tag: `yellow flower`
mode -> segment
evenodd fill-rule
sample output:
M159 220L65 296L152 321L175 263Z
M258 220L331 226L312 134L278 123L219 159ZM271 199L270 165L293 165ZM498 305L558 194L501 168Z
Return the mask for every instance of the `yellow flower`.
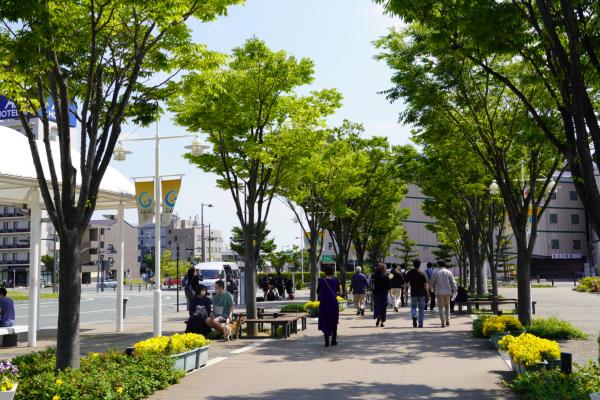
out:
M120 388L119 386L116 390L117 393L122 394L124 390L124 388L120 386Z
M54 395L52 399L53 400L59 400L61 399L59 395Z
M63 384L63 381L61 379L57 379L55 383L59 386Z
M7 391L7 387L3 385L1 387L0 385L0 390L1 392L5 392Z
M12 389L14 386L13 382L9 380L7 380L5 384L7 389L8 390L12 390Z

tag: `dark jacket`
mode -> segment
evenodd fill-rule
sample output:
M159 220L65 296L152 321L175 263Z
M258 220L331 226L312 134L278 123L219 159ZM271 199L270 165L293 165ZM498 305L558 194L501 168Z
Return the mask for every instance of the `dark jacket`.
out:
M362 273L358 273L354 274L351 280L351 289L353 294L365 294L367 289L369 285L368 278L361 272Z
M393 288L402 288L404 285L405 281L404 276L401 272L397 270L394 270L391 272L393 276L391 280L390 281L390 287Z
M373 293L387 293L390 288L390 283L389 274L386 272L375 272L373 279Z

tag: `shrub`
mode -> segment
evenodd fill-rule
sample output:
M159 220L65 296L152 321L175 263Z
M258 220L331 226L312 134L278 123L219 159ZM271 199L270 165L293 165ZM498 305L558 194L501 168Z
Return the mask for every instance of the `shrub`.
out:
M560 358L560 347L558 343L554 341L537 337L529 333L525 333L518 336L508 335L502 338L499 342L500 349L508 352L512 360L516 363L520 363L526 366L532 366L543 360L552 360Z
M594 292L594 288L595 286L597 291L599 278L597 277L586 277L579 280L577 287L573 289L579 292Z
M514 381L510 385L512 389L519 393L522 400L556 399L565 400L589 400L589 393L596 392L600 392L600 366L597 364L590 363L581 367L571 374L562 374L560 370L536 371L526 372L516 377Z
M513 316L493 316L484 320L482 332L484 337L489 337L491 334L504 332L522 330L523 327L517 318Z
M154 354L157 355L171 355L185 352L195 348L207 346L211 342L202 335L191 333L187 333L185 334L175 334L171 336L161 336L152 338L136 343L134 347L136 355Z
M283 312L303 312L304 310L304 304L294 303L290 304L286 304L281 307L280 311Z
M531 325L527 328L527 332L539 337L549 339L583 339L587 338L587 335L567 321L561 320L555 317L549 317L547 318L534 318Z
M483 333L483 325L486 320L492 317L493 317L493 315L485 314L480 314L473 320L472 327L472 333L474 337L479 338L485 338L484 334Z
M78 370L68 369L54 373L55 359L53 350L31 354L15 358L15 364L20 365L21 373L20 383L15 400L50 400L54 398L86 400L109 399L119 399L132 400L143 399L154 392L177 382L185 374L181 371L173 369L174 361L168 357L155 355L127 356L120 352L112 351L103 354L93 353L81 358L81 366ZM31 364L39 361L39 364Z

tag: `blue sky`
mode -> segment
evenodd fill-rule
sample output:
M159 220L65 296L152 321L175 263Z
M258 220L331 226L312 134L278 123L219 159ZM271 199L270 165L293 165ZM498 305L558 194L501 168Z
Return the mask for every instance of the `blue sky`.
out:
M363 123L368 134L387 136L392 144L408 143L409 129L397 123L401 104L391 104L378 92L390 87L390 72L386 65L373 59L376 51L371 42L387 32L388 27L399 25L399 21L384 16L380 7L367 0L247 0L245 5L231 8L227 17L208 24L192 23L195 41L206 44L212 50L228 52L254 35L264 41L274 50L283 49L294 56L311 58L315 63L315 81L308 89L337 88L344 97L343 106L329 121L333 126L345 119ZM205 209L205 222L224 232L223 236L227 239L233 226L238 224L230 194L215 187L215 176L198 170L181 158L188 140L164 141L161 147L161 174L185 174L175 211L182 217L200 215L200 202L214 204L215 208ZM153 147L149 142L126 143L126 147L134 152L126 161L112 164L129 177L153 175ZM292 222L292 213L277 201L270 215L269 226L278 245L299 244L300 227ZM159 126L162 135L186 133L184 129L173 124L170 115L165 115ZM137 129L134 136L144 136L154 133L149 129ZM137 224L136 212L129 212L126 219Z

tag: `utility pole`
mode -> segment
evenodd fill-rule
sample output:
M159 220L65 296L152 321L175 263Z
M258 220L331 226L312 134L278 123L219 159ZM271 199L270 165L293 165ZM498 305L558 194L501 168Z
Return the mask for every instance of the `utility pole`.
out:
M204 262L206 261L205 254L205 241L204 226L204 222L203 215L204 207L213 207L213 205L211 204L207 204L201 203L201 242L202 240L201 247L201 261Z
M179 312L179 293L180 283L179 264L180 254L179 249L179 245L180 244L176 243L176 274L177 278L176 285L177 283L176 298L177 304L176 311Z

